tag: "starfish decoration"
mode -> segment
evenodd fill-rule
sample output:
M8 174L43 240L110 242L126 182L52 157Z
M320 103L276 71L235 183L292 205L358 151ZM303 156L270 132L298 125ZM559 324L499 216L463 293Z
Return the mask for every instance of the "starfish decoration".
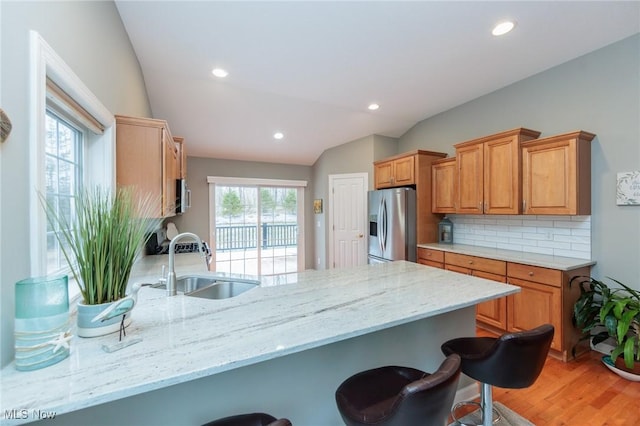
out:
M55 338L45 343L47 344L54 345L53 353L57 352L60 348L69 349L70 346L69 343L72 337L73 337L69 331L62 332Z

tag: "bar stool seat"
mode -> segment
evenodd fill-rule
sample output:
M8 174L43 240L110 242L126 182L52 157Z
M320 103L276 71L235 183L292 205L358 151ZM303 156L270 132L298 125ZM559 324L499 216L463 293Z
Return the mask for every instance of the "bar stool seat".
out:
M481 402L483 425L488 426L495 422L493 413L492 386L504 388L525 388L530 386L535 382L542 370L548 354L554 333L554 327L550 324L545 324L530 330L512 333L506 333L497 338L487 337L466 337L453 339L446 342L440 347L445 355L458 354L461 358L461 367L462 373L482 383ZM456 421L455 409L463 403L458 403L454 409L453 416Z
M253 413L249 414L243 414L231 416L211 421L202 426L292 426L291 422L285 418L277 419L269 414L261 413Z
M380 426L406 426L410 425L441 426L445 424L454 399L460 374L460 357L454 354L446 358L435 373L431 374L409 367L387 366L360 372L346 379L338 388L335 395L338 409L346 425L351 426L375 425Z

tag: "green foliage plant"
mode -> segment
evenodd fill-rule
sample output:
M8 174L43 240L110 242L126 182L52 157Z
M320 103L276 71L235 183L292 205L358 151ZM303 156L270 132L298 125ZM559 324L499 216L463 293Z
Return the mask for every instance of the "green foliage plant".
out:
M132 268L139 253L149 237L149 232L159 225L159 219L150 217L153 204L150 197L144 197L135 201L131 188L119 188L114 192L98 187L80 191L76 196L74 213L70 218L63 214L58 214L53 203L40 194L40 200L49 223L54 230L64 256L80 289L84 304L91 305L113 302L125 297L127 284Z
M229 217L237 217L242 213L244 209L242 205L241 199L235 191L229 191L224 194L222 201L222 212L224 216Z
M635 361L640 361L640 292L612 278L608 278L619 285L619 288L612 288L603 282L591 277L577 276L570 281L569 285L577 284L580 288L580 295L574 306L573 316L576 323L581 329L584 339L592 338L593 345L600 343L611 336L617 344L610 355L614 362L619 356L623 356L625 367L632 369ZM604 327L603 331L591 333L600 326Z
M297 204L297 195L295 190L290 189L289 191L288 189L283 203L285 210L286 211L292 214L296 212Z

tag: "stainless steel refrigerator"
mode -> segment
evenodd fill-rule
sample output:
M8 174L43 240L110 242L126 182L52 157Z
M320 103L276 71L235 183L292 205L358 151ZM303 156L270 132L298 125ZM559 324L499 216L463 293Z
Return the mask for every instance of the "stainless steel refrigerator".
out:
M368 192L368 216L369 224L368 247L368 263L377 263L398 260L416 261L416 191L411 188L393 188Z

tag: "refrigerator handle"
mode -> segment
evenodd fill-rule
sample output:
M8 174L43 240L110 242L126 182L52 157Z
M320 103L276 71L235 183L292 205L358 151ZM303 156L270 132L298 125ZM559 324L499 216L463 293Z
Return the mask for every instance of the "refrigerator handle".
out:
M381 252L382 254L386 250L387 234L387 213L386 198L382 197L379 209L379 214L380 220L378 221L379 233L380 237L379 240Z

